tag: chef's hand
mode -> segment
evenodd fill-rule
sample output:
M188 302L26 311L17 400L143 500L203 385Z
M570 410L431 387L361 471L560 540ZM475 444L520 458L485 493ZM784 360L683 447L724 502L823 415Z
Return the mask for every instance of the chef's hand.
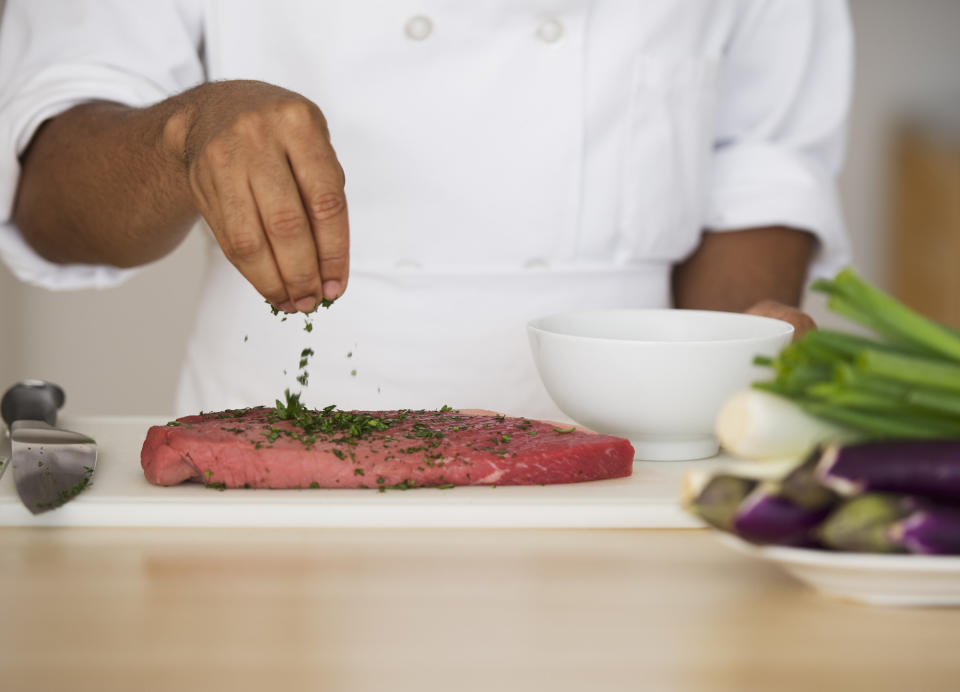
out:
M206 219L226 257L270 303L286 312L311 312L323 299L334 300L344 292L348 279L349 241L344 172L331 145L325 118L318 107L303 96L279 87L257 81L229 81L203 85L180 96L183 107L169 119L163 135L166 145L182 152L191 191L198 211Z
M754 305L744 312L750 314L780 319L793 325L795 330L793 336L794 341L800 338L806 331L816 328L816 324L810 316L796 308L771 300L764 300Z

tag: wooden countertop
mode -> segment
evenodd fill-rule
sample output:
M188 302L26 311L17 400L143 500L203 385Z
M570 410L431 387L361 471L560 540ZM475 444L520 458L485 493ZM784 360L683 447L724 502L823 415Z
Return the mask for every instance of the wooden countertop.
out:
M730 551L703 530L432 530L0 528L0 686L5 690L297 690L655 690L960 690L960 610L902 609L861 606L820 597L770 566Z

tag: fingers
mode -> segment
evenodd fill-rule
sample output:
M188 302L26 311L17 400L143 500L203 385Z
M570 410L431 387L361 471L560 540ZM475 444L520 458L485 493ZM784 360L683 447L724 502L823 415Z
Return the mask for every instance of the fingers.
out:
M751 314L779 319L787 322L794 326L793 340L798 340L805 332L816 328L816 324L810 316L798 309L772 300L763 300L744 312Z
M349 228L343 172L332 148L326 139L319 140L312 138L306 142L298 142L300 132L295 134L288 149L289 161L301 193L316 245L320 276L322 277L322 297L330 301L338 298L345 290L349 272Z
M265 235L287 294L296 309L305 312L312 312L323 297L318 256L314 235L301 198L301 194L285 156L279 148L250 171L250 183Z
M247 280L272 304L287 312L292 312L296 309L280 271L273 251L261 223L260 216L252 188L244 174L220 180L221 215L224 221L222 228L214 232L227 257Z
M349 234L343 172L329 142L325 121L318 108L304 100L291 99L288 92L264 85L269 93L264 102L233 117L206 140L189 170L191 186L201 214L206 218L225 255L267 300L284 311L313 311L322 299L335 300L345 291L349 268Z
M261 223L260 216L246 172L232 151L227 155L219 147L207 151L208 163L194 168L190 171L190 183L200 211L225 255L244 277L272 304L288 312L295 310L289 297Z

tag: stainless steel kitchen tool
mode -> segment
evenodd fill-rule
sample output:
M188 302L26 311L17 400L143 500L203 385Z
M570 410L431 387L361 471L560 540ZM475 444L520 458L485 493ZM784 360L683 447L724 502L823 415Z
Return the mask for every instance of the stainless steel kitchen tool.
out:
M66 399L63 390L57 385L37 380L27 380L10 387L0 401L0 413L9 426L12 468L16 489L25 506L35 515L56 508L75 497L89 485L96 467L97 447L93 439L75 432L56 428L57 412Z
M8 430L4 427L0 429L0 478L1 480L6 470L9 465L11 453L11 444Z

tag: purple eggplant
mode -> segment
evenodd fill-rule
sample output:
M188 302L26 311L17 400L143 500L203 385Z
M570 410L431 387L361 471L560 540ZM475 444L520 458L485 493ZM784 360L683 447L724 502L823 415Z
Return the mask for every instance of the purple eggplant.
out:
M841 498L836 492L822 484L816 474L817 466L822 455L821 449L817 449L800 465L793 469L781 480L779 485L781 494L795 504L801 507L809 509L819 509L828 508L837 504Z
M840 499L832 490L823 487L813 475L820 456L818 452L779 482L763 482L728 474L705 475L688 478L686 505L690 510L715 527L735 534L751 542L797 545L809 545L814 540L811 530L826 517Z
M923 496L960 503L960 440L916 440L912 441L881 441L852 445L831 445L824 450L816 468L816 476L823 485L846 497L857 495L867 491L881 491Z
M821 524L815 533L824 545L837 550L884 553L892 552L937 555L960 554L960 507L940 504L925 498L887 493L867 493L846 501Z
M893 524L888 531L891 540L901 545L912 553L936 555L960 555L960 508L943 506L924 501L918 501L916 510L907 517Z
M837 494L820 484L814 474L820 453L815 453L805 462L793 470L777 483L768 482L760 485L751 492L738 509L733 522L733 531L751 542L797 545L810 544L813 529L826 517L839 500Z
M691 511L709 524L721 530L729 532L733 530L733 521L738 509L743 501L757 484L755 480L728 474L698 475L691 474L687 477L685 506Z
M830 513L830 505L816 507L806 507L793 501L783 493L782 487L775 483L764 483L753 490L740 506L733 521L733 531L742 538L755 543L770 543L795 545L809 542L811 531Z
M898 521L909 516L913 509L912 500L898 495L875 493L869 493L846 501L835 510L816 530L816 534L825 547L845 551L882 553L907 552L905 548L890 537L888 531Z

